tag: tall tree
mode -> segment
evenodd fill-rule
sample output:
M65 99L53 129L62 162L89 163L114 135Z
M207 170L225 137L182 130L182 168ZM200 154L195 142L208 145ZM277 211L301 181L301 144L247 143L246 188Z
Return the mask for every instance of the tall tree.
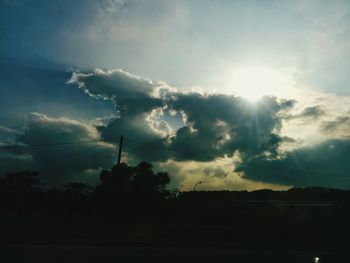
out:
M107 195L122 199L128 199L132 198L135 199L153 198L162 196L165 192L165 187L170 181L169 175L165 172L160 172L156 174L153 170L153 166L147 162L141 162L135 167L128 166L126 163L122 163L113 167L111 171L103 170L100 175L101 184L96 191Z

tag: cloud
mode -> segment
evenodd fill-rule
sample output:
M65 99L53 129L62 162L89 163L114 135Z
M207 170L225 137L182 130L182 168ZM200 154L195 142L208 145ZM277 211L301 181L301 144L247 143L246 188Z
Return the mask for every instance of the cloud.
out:
M160 82L156 82L141 78L121 70L97 70L86 73L73 73L69 83L77 85L92 97L111 100L115 104L116 110L116 118L104 127L100 127L102 137L106 139L113 138L122 134L134 141L129 141L125 147L125 151L136 158L152 161L164 161L169 159L180 160L193 160L206 161L213 160L219 157L232 156L237 150L242 154L252 155L264 153L276 155L279 145L286 139L278 134L282 124L281 112L288 111L295 102L291 100L279 100L273 97L265 97L255 104L250 102L243 98L231 95L202 93L193 91L187 92ZM172 122L176 122L181 116L183 125L178 130L172 129ZM157 145L167 150L163 151L141 143ZM141 144L137 144L134 140L138 140Z
M2 126L0 124L0 146L3 145L9 144L13 142L15 138L19 135L19 132L16 130Z
M156 82L138 77L122 70L109 70L105 71L100 69L96 69L90 73L73 73L71 78L68 83L71 84L76 84L83 90L92 97L111 100L115 105L120 115L136 115L136 114L150 111L156 107L162 106L162 102L160 98L162 92L162 88L165 88L165 83L160 82Z
M267 189L284 190L290 188L290 185L285 185L273 183L266 183L243 178L233 171L232 166L232 162L228 159L223 160L218 160L207 162L185 161L169 161L160 163L156 163L155 168L159 170L167 170L171 177L170 188L178 188L184 191L191 191L195 185L200 181L203 182L197 186L197 190L248 190L248 191L260 189Z
M242 172L243 178L258 181L297 186L301 187L310 186L317 186L341 188L350 188L350 178L348 175L349 168L350 144L350 140L334 139L330 139L315 145L306 147L302 147L288 152L283 156L282 155L275 158L267 158L264 156L255 157L245 160L236 166L235 172Z
M172 132L171 128L168 122L161 117L164 115L165 92L169 89L165 83L159 82L154 82L150 80L144 79L121 70L111 70L105 71L98 69L89 73L74 73L69 81L70 84L75 84L86 93L95 98L109 100L114 103L116 110L116 117L105 126L98 127L102 137L107 140L118 137L121 135L143 142L153 143L162 146L166 146L165 136ZM167 154L151 151L145 145L129 142L125 146L125 151L131 153L140 160L155 160L159 159L161 155L166 158Z
M0 88L1 92L0 101L1 108L0 115L0 124L16 129L22 126L25 119L25 115L31 112L41 112L53 117L66 116L73 119L80 120L87 120L110 114L115 110L111 104L96 100L91 100L91 98L77 89L74 89L66 84L68 78L70 77L71 73L66 71L66 66L57 64L40 58L20 59L0 57Z
M350 181L343 177L326 176L322 173L344 175L348 165L344 158L350 154L350 141L346 140L347 133L350 121L347 116L330 119L336 112L330 111L333 104L327 104L327 98L335 100L331 95L322 97L319 104L303 107L299 104L297 112L293 108L299 103L295 100L279 99L275 97L264 97L255 103L233 95L200 92L195 90L185 91L162 82L156 82L141 78L120 70L102 71L96 70L92 72L73 74L70 83L76 84L91 96L110 100L115 104L117 117L99 129L102 137L107 139L116 135L124 134L126 139L125 156L130 160L145 160L155 162L161 167L167 167L176 177L175 181L182 189L186 189L198 180L207 180L207 189L218 187L223 190L225 185L236 183L235 189L250 184L251 189L257 189L261 186L284 188L291 186L309 186L314 185L338 187L350 187ZM302 123L317 130L321 129L323 135L319 135L319 139L307 144L288 135L283 129L285 123L301 132ZM214 163L221 158L233 158L230 163L231 171ZM180 120L182 124L176 128L172 124ZM300 173L300 171L312 171L308 173ZM239 173L242 179L236 178Z
M228 174L221 166L218 166L214 167L208 167L203 170L204 174L210 177L213 177L224 178L228 176Z
M296 114L287 116L286 118L287 120L296 119L302 119L306 121L310 120L311 119L315 120L320 118L321 117L326 114L326 113L322 106L318 105L314 105L316 106L312 106L304 108L301 112Z
M118 14L120 12L120 8L128 1L125 0L104 0L100 2L101 6L100 5L100 10L105 16L105 14L114 15Z
M176 94L174 99L170 102L170 107L185 114L185 126L177 131L175 137L172 138L171 146L178 149L186 149L187 153L192 153L196 160L212 160L218 157L231 156L238 150L241 154L254 155L266 152L275 155L277 151L279 144L283 142L285 138L281 137L279 133L282 123L282 119L279 113L289 108L290 101L279 101L273 97L265 97L255 104L250 102L243 98L230 95L216 94L202 95L194 93L190 94Z
M56 118L37 113L28 114L25 127L19 133L0 126L0 133L13 133L13 143L27 145L94 140L94 142L51 147L41 147L18 151L11 150L1 151L0 158L1 162L6 162L1 172L27 168L41 172L48 184L96 175L100 168L110 168L116 161L116 143L120 135L124 135L123 160L132 163L143 160L153 162L159 167L168 168L175 178L174 182L184 190L197 180L205 180L207 189L230 187L236 189L250 188L255 189L265 186L281 189L293 185L302 186L311 185L340 185L339 179L334 179L332 184L327 178L316 174L321 171L343 173L345 165L341 158L348 154L346 136L348 118L345 116L332 119L324 103L297 109L296 113L291 113L298 101L266 96L254 103L240 97L226 94L208 93L196 89L186 90L171 86L163 82L145 79L121 70L96 70L88 72L73 72L69 83L76 86L96 100L107 100L115 106L114 116L102 116L98 119L86 123L68 118ZM292 125L294 119L303 121L320 128L325 135L322 141L307 147L301 144L295 143L295 139L283 133L284 124ZM290 170L305 170L314 167L321 169L303 176L297 176L280 169L265 169L265 165ZM229 160L228 164L215 163L223 158ZM101 138L107 142L98 142ZM289 148L290 143L295 146Z
M41 147L30 147L18 149L14 148L5 148L0 151L0 163L7 166L1 166L1 174L12 171L26 169L35 170L41 173L44 184L51 185L73 180L90 170L97 170L101 168L108 168L112 166L116 159L116 150L115 146L109 143L98 141L101 137L96 127L77 121L66 118L52 118L42 114L36 113L32 113L27 116L26 125L21 135L16 138L15 143L23 145L45 145ZM47 144L67 143L68 142L85 142L62 145L50 146L44 146Z
M339 138L350 138L350 116L339 116L334 119L334 120L322 122L320 128L322 132L329 136Z

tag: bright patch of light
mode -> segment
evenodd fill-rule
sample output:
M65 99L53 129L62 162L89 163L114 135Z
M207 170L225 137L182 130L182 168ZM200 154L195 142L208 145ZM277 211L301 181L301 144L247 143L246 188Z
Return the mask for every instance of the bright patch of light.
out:
M246 98L252 101L255 101L266 95L271 95L273 96L286 98L286 97L290 96L292 85L291 76L287 74L273 69L260 67L254 67L250 68L245 68L234 70L231 73L229 84L232 93Z

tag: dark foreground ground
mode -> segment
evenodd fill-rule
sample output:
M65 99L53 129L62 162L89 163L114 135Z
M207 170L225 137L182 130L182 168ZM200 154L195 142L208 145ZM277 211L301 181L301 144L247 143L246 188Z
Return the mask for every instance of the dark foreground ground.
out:
M350 262L350 243L349 206L335 203L319 202L289 202L285 201L271 202L244 201L233 203L196 201L163 206L146 207L142 206L121 210L116 213L104 216L97 216L97 214L71 213L53 213L49 214L41 212L29 213L25 211L14 213L2 213L0 219L0 262L201 262L341 262Z
M1 258L1 262L34 262L38 263L43 262L108 262L187 262L236 262L240 263L257 262L273 262L285 263L294 262L303 262L307 263L316 262L349 262L349 253L339 253L311 252L280 250L243 250L204 248L150 247L128 247L98 246L71 246L49 245L7 245L0 247Z
M346 232L338 233L330 233L317 227L299 225L299 230L294 226L288 231L280 226L255 227L251 226L224 227L210 226L131 224L105 224L99 225L65 224L63 225L45 225L40 228L33 228L29 225L15 228L1 228L0 247L0 262L239 262L349 262L350 254L348 236Z

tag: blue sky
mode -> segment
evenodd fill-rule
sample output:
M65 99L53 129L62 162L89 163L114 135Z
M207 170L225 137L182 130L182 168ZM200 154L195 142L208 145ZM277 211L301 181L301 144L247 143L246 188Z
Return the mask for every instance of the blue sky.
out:
M67 65L72 65L84 67L120 68L151 79L161 79L176 85L201 85L209 89L218 84L220 73L230 67L235 68L257 64L269 67L294 70L298 80L314 89L348 95L350 90L347 88L349 63L347 57L349 50L349 17L350 7L347 1L167 1L66 1L49 1L3 0L1 6L1 51L7 55L18 57L40 57Z
M192 147L218 154L204 160L168 155L161 159L157 154L148 157L159 166L170 170L176 177L174 185L184 189L197 179L197 173L210 178L202 187L235 189L280 188L309 184L328 185L330 181L318 178L294 179L289 176L281 179L272 174L238 168L241 161L270 165L282 158L287 166L296 166L296 150L306 154L322 149L332 149L319 159L328 159L333 164L319 169L332 173L341 174L347 170L346 161L334 166L334 156L327 156L343 145L347 145L350 135L347 129L350 125L349 106L350 4L346 1L145 1L109 0L46 1L41 0L0 0L0 106L0 130L7 142L28 144L33 141L25 134L35 134L39 126L49 133L48 125L68 125L61 133L71 138L69 132L76 129L85 138L95 138L115 134L123 129L142 141L151 141L173 149L193 151L187 140L198 143ZM28 159L23 166L48 172L43 167L41 156L30 153L20 158L11 153L3 153L3 161ZM250 140L238 134L256 125L240 125L240 119L259 120L259 132L251 132ZM97 174L100 167L98 163L67 172L67 174ZM147 157L139 147L130 147L127 158L131 162ZM222 132L215 148L202 147L207 136L212 136ZM225 116L222 105L227 105L233 116L239 115L241 119ZM275 96L275 100L256 102L262 95ZM335 187L344 185L343 181L332 179ZM273 108L268 116L260 106ZM340 152L349 158L347 148L340 148ZM103 145L108 153L114 142L108 142L112 145ZM58 138L46 133L48 141ZM243 112L249 105L256 111ZM309 169L307 164L299 166L301 170ZM314 164L314 160L305 157L306 161ZM226 176L215 176L217 171ZM225 158L224 165L218 158ZM212 114L205 109L214 109ZM350 181L344 184L350 188ZM244 98L243 102L235 96Z

